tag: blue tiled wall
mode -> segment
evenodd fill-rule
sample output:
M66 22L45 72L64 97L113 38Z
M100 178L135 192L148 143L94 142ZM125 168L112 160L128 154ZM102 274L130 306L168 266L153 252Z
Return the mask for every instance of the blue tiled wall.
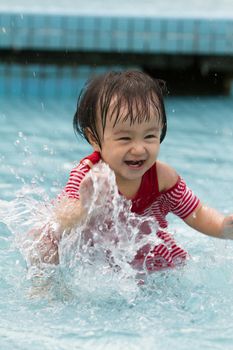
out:
M31 49L64 50L95 51L113 51L147 53L168 53L220 54L225 53L231 55L233 54L233 20L216 19L212 20L205 19L169 18L118 17L84 16L37 14L26 14L26 15L10 13L5 13L0 15L0 48Z
M16 12L10 2L6 4L5 9L2 13L0 3L0 52L5 49L16 50L78 51L87 53L96 52L113 52L142 54L193 55L233 55L233 16L227 16L223 17L215 16L210 19L206 16L183 16L171 15L151 15L140 13L125 13L121 16L110 11L108 15L102 15L101 11L86 13L78 11L78 5L75 12L66 11L67 0L58 2L63 6L62 11L51 11L52 4L48 5L50 11L43 11L43 3L40 7L40 12L36 11L36 5L24 0L24 10ZM42 64L28 66L4 63L0 61L0 95L15 95L26 96L30 94L38 96L66 96L76 93L87 79L92 75L109 68L80 67L76 68ZM161 2L157 4L151 3L153 9L161 7ZM73 7L73 2L69 1L69 8Z
M0 64L0 96L28 98L29 97L39 97L44 98L49 97L60 98L71 97L76 98L78 94L83 87L86 81L91 77L95 75L100 74L110 69L115 70L121 70L125 68L119 66L105 67L99 67L83 66L77 67L49 65L38 65L4 64Z

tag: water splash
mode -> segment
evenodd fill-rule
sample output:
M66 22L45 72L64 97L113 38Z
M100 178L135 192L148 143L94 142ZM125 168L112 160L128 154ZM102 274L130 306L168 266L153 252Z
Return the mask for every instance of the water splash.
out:
M28 279L39 281L44 287L44 282L55 278L62 279L67 287L75 294L82 293L108 294L117 293L130 298L137 290L138 271L134 269L131 263L138 250L145 245L154 245L161 240L156 236L157 226L152 218L143 218L131 212L131 202L123 198L118 192L113 171L105 164L100 161L88 174L84 180L81 192L86 213L85 220L80 221L72 230L64 232L58 246L59 260L58 266L49 263L50 258L40 261L37 249L43 249L48 231L52 227L56 236L57 225L54 213L54 204L50 201L44 199L46 196L42 188L23 187L14 200L9 202L0 201L0 221L6 225L14 235L16 244L26 262L28 270ZM146 226L153 234L141 234ZM47 250L49 255L55 254L52 248ZM141 275L146 275L147 271L142 267ZM29 233L37 231L37 235Z

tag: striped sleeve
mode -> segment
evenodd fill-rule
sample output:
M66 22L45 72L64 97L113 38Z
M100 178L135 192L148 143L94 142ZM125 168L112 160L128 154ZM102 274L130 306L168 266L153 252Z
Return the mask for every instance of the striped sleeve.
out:
M182 178L179 178L179 179L174 187L173 187L165 193L164 194L167 198L170 208L169 208L171 212L183 219L187 218L190 214L192 214L197 207L200 201L199 200L195 194L188 187Z
M81 183L87 173L90 169L89 165L84 162L86 161L81 161L70 173L70 175L67 183L62 193L70 198L79 199L79 191Z

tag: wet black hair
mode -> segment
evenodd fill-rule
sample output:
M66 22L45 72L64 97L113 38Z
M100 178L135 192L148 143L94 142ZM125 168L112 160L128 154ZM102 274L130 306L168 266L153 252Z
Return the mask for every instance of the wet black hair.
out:
M88 81L81 92L78 99L77 106L73 121L73 125L75 133L82 136L90 143L89 136L87 130L91 132L92 136L101 149L101 141L97 129L97 115L101 116L102 129L104 133L107 115L111 118L115 117L114 124L115 126L120 119L124 121L129 118L131 124L138 122L139 124L144 121L149 121L151 114L151 106L155 111L162 125L162 130L160 138L160 144L165 137L167 129L167 121L164 103L163 96L166 91L166 85L163 80L151 78L150 76L140 71L132 70L117 72L112 71L95 77ZM122 115L122 105L127 112ZM117 103L112 104L113 98ZM111 116L109 114L111 109Z

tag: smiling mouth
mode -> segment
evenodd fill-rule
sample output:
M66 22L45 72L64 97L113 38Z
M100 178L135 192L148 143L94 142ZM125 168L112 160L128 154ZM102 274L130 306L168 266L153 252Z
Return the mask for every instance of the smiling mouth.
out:
M142 160L138 160L140 161L125 161L125 162L128 166L135 167L141 167L144 163L146 161Z

